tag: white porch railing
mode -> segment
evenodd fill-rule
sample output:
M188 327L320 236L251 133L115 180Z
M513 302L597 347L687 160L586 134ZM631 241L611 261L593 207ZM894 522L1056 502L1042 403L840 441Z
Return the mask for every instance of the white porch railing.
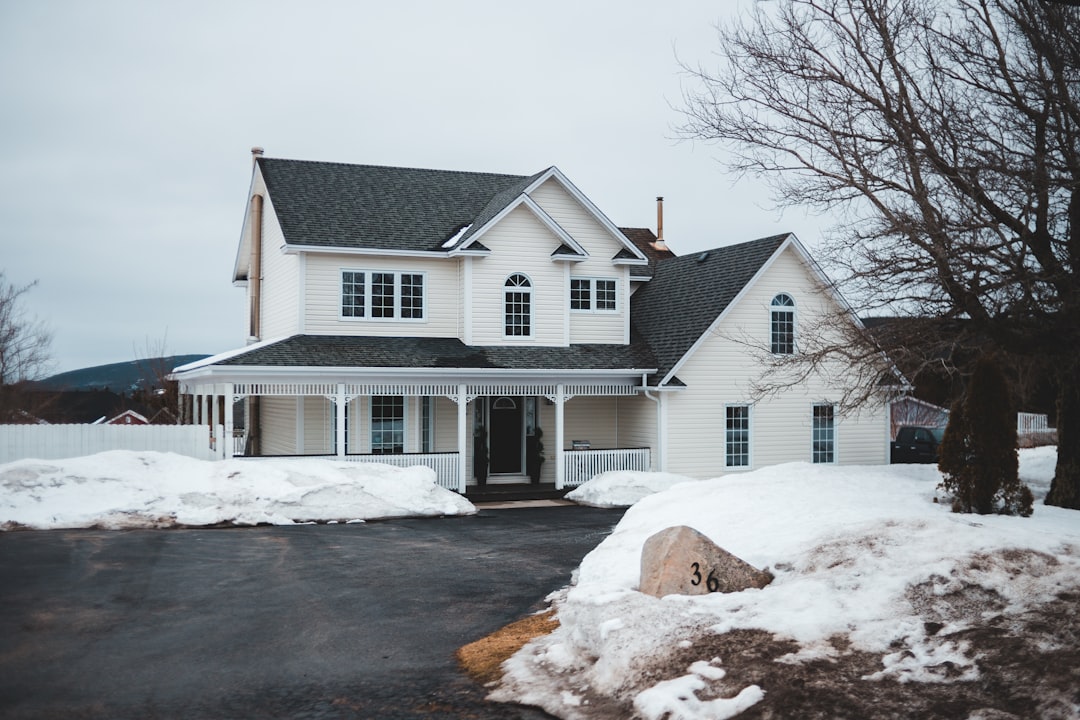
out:
M245 454L247 436L245 430L234 430L232 438L233 446L233 457L240 457Z
M419 465L425 465L435 471L437 484L444 488L454 491L459 491L459 454L455 452L440 453L382 454L366 455L346 455L337 459L349 462L368 463L380 463L400 467L407 467Z
M1017 433L1020 435L1048 432L1048 418L1047 414L1025 413L1021 412L1017 414Z
M635 448L631 449L608 449L568 450L564 452L565 463L564 486L570 488L579 486L598 474L611 471L649 471L651 467L651 453L649 448Z

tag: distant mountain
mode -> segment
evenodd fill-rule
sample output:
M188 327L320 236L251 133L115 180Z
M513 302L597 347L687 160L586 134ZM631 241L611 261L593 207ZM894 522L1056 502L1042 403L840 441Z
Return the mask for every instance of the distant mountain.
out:
M161 370L168 371L175 367L209 357L207 354L185 354L114 363L64 372L49 377L35 383L35 387L45 390L83 390L106 389L119 394L126 394L138 389L159 386L158 375Z

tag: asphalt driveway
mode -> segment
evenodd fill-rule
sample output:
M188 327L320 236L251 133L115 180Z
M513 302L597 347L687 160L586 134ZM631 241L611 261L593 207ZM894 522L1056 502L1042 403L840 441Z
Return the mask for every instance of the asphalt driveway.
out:
M200 530L0 532L0 718L544 718L540 711L483 702L484 691L458 671L452 654L460 647L541 606L544 595L568 583L572 569L616 524L623 511L567 506L482 511L473 517L399 520L362 524Z

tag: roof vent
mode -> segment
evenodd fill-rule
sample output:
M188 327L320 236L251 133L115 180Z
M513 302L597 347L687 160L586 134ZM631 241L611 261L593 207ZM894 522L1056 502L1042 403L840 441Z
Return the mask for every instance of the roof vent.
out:
M704 262L708 257L709 253L710 252L706 251L699 254L696 259L697 262L700 263Z

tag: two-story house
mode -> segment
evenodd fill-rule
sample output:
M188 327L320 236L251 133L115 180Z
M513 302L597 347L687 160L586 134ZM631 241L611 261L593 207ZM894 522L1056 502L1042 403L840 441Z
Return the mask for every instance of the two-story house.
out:
M788 391L754 401L750 383L759 369L746 350L745 337L755 338L775 353L797 353L800 328L817 313L838 305L815 264L794 235L780 235L676 258L647 230L618 228L555 166L529 176L382 167L266 158L257 151L233 280L246 288L250 315L249 345L174 370L194 421L231 428L233 402L246 400L244 455L328 455L350 460L429 464L444 486L463 492L472 484L529 481L572 487L607 469L661 470L703 477L787 461L882 463L888 455L887 404L845 417L836 407L838 373L810 377Z

